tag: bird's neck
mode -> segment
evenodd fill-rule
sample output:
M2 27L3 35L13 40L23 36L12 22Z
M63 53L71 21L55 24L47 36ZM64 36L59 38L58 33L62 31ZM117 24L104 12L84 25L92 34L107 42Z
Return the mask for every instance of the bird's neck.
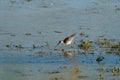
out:
M61 43L62 45L65 44L64 41L61 41L60 45Z

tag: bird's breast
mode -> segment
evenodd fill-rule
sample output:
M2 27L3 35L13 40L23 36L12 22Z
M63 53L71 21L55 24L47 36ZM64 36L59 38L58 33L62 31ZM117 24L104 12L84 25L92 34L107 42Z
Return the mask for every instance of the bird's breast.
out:
M68 41L64 44L68 45L71 44L72 41Z

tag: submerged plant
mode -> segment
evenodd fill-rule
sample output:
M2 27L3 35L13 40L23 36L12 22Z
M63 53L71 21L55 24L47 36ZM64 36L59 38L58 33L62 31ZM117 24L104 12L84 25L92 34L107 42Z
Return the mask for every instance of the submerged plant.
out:
M81 41L83 42L79 45L78 45L80 49L83 49L84 51L88 51L91 47L93 45L93 41L87 41L89 42Z
M102 39L103 40L99 39L98 43L97 41L98 45L98 46L103 47L110 47L110 43L108 39L106 38Z
M34 43L32 47L34 50L36 47Z
M99 75L100 80L104 80L104 75L105 74L101 73Z
M19 45L15 45L13 46L17 49L23 49L24 47L20 44Z
M12 44L13 43L9 43L6 45L7 48L11 48Z
M36 53L40 54L44 54L47 53L43 50L42 50Z
M51 80L67 80L62 77L56 77L53 79Z
M96 60L99 64L102 60L103 62L104 57L102 56L99 56Z
M26 36L29 36L33 34L26 32L28 33L25 33Z
M10 4L11 2L12 6L15 2L16 4L16 0L10 0Z
M38 32L38 34L43 35L43 32Z
M47 46L50 50L50 44L48 42L44 42L46 43L45 46Z
M8 48L12 48L15 49L13 48L19 49L23 49L24 48L21 44L17 45L11 44L13 43L9 43L5 46Z
M114 66L112 69L112 71L113 75L117 75L120 76L120 68L118 66Z
M25 2L29 2L33 0L24 0Z
M89 77L85 75L80 75L77 77L81 80L82 78L83 80Z
M73 72L74 74L78 74L80 71L80 69L77 65L75 68L74 66Z

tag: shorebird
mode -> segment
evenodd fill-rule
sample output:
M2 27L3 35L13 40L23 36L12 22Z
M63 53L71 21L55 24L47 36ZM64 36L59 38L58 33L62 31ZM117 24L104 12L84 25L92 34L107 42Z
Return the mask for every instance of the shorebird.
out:
M76 33L73 33L73 34L67 37L63 40L60 40L56 46L54 47L56 47L60 44L64 45L68 45L72 43L72 42L75 37Z

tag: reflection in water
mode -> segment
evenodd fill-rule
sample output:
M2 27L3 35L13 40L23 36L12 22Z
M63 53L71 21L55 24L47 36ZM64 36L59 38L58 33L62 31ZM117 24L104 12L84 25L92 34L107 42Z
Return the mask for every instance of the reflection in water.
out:
M71 59L75 58L74 57L72 53L72 51L66 51L63 49L61 50L62 56L63 56L67 57Z
M76 63L74 64L78 63L78 61L73 54L73 52L71 51L66 50L62 49L61 52L62 56L64 56L68 58L73 62L71 63Z

